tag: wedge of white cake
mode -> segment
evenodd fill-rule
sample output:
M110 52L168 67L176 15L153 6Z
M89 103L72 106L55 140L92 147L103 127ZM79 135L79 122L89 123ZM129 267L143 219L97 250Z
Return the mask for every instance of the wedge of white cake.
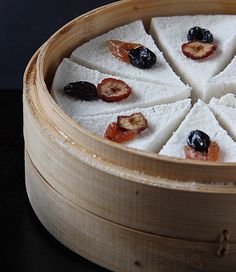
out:
M236 162L236 144L227 133L219 124L213 114L205 103L199 100L193 107L180 126L169 140L162 149L159 154L167 156L181 158L185 158L184 147L186 143L188 135L191 131L198 129L208 134L211 140L217 142L220 148L220 161L225 162Z
M219 99L213 98L212 98L209 105L210 109L212 110L215 115L216 119L220 122L221 126L227 130L232 138L236 141L236 98L234 94L228 94Z
M112 114L88 117L80 117L77 115L72 117L82 126L97 135L103 136L109 124L117 120L117 116L124 115L130 115L136 112L140 112L144 115L148 122L148 128L147 128L139 134L137 138L125 143L129 147L142 150L151 152L155 152L159 151L165 142L166 142L173 132L179 125L189 111L191 106L191 102L190 99L186 99L174 103L154 106L155 107L143 108L144 109L137 108L129 111Z
M218 98L228 93L235 93L236 95L236 56L235 56L228 66L220 73L209 80L206 86L207 93L209 98L212 97L218 97Z
M211 98L212 92L208 93L206 82L223 70L232 59L236 52L235 42L236 44L236 34L235 30L236 26L236 15L195 15L193 16L183 16L161 17L152 18L150 32L165 55L165 56L175 69L176 73L181 76L181 78L193 88L193 99L196 101L198 97L208 103ZM187 33L193 26L198 26L202 28L210 30L214 37L214 41L217 45L217 49L212 56L207 59L198 60L193 60L186 57L182 52L181 48L182 44L187 42Z
M72 52L70 59L75 62L86 67L99 70L99 71L116 76L120 76L138 80L171 86L184 86L184 85L178 76L174 73L172 69L163 57L163 53L156 46L151 36L146 33L142 21L139 20L132 23L116 28L85 43ZM156 54L157 59L156 64L149 69L140 69L128 63L126 63L115 58L106 48L106 40L119 40L125 42L138 43L148 48Z
M133 90L129 97L120 101L111 103L102 101L101 99L94 101L82 101L71 97L64 93L64 87L69 83L79 81L87 81L92 83L96 86L104 79L114 77L85 67L72 62L68 59L65 58L59 66L55 75L51 90L52 96L65 112L71 116L80 116L95 115L118 112L127 110L138 107L147 107L155 105L169 103L190 97L190 88L186 86L180 87L174 87L159 85L151 83L139 82L134 80L115 77L116 79L120 79L126 82Z

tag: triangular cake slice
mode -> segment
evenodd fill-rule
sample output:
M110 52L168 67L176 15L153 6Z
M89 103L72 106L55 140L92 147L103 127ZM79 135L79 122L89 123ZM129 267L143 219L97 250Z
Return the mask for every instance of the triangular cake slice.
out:
M216 75L224 69L232 59L236 51L235 42L236 44L236 34L235 30L236 26L236 15L195 15L193 16L182 16L160 17L153 18L151 22L150 32L163 52L167 59L175 69L176 73L181 76L181 78L193 88L193 99L196 101L198 97L206 102L209 102L209 96L207 93L207 89L205 89L205 85L212 77ZM200 60L192 60L184 55L181 48L182 44L187 42L187 33L193 26L198 26L202 28L207 29L213 33L214 41L217 45L217 50L208 58Z
M138 108L129 111L112 114L103 115L90 117L84 117L74 116L74 119L83 127L98 135L103 136L109 124L116 121L118 116L128 116L136 112L140 112L144 115L148 122L148 127L144 130L134 139L124 144L129 147L142 150L152 152L158 152L165 142L166 142L173 132L179 125L186 115L190 109L191 105L190 99L186 99L174 103L168 104L159 105L152 107L142 109Z
M116 28L85 43L72 52L71 60L89 68L96 69L102 72L116 76L120 76L143 81L147 81L159 84L162 84L170 86L184 86L184 85L178 76L174 73L172 69L163 57L163 53L156 46L151 36L146 33L142 21L139 20L132 23L122 26ZM149 69L140 69L128 63L126 63L115 58L106 48L106 40L119 40L125 42L140 44L148 48L156 54L157 59L156 64Z
M206 85L207 95L207 100L210 100L211 97L218 97L218 98L228 93L235 93L236 95L236 56L235 56L228 66L220 73L212 78L213 79L210 79Z
M226 129L235 141L236 141L236 98L234 94L228 94L219 99L213 98L212 99L209 105L210 109L211 109L222 126L222 127Z
M95 115L118 112L127 110L138 107L149 107L158 104L163 104L173 102L190 97L190 88L186 86L182 87L164 86L151 83L140 82L133 80L116 77L114 78L122 80L132 88L132 93L127 98L117 102L105 102L101 99L93 101L84 101L73 98L64 93L64 87L71 82L86 81L93 83L96 87L104 78L113 78L113 76L101 73L98 71L90 69L72 62L68 59L64 59L58 68L54 78L51 90L52 95L56 101L67 114L80 116Z
M225 162L236 162L236 144L227 133L219 124L215 117L206 104L200 100L199 100L193 107L180 126L169 140L162 149L159 154L167 156L181 158L185 158L184 147L186 144L187 138L189 133L194 130L200 130L208 134L211 140L217 142L220 148L220 161Z

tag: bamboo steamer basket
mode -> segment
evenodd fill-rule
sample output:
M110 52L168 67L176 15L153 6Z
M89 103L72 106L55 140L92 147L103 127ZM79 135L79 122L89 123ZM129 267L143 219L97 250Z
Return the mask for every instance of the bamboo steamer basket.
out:
M230 247L231 254L224 258L219 258L212 254L218 247L218 243L214 243L191 241L160 236L134 230L111 222L86 211L75 205L54 189L50 185L37 170L26 152L26 186L31 204L41 222L47 228L49 232L70 249L87 258L113 271L131 272L142 271L169 271L174 272L179 271L183 272L188 271L194 272L216 271L220 272L225 271L235 271L236 263L236 244L231 244Z
M137 271L141 268L145 271L218 271L234 271L236 267L234 256L236 237L236 164L224 163L206 163L161 157L155 154L136 151L100 138L82 128L59 108L51 97L49 91L53 76L63 57L67 56L78 46L84 42L115 27L141 18L147 27L152 16L192 14L236 14L236 1L182 1L130 0L119 2L99 8L77 18L58 31L44 44L34 56L27 67L24 78L24 132L26 155L26 177L29 198L36 213L47 229L61 242L76 252L95 262L115 271ZM96 241L97 229L92 230L91 226L104 229L101 236L104 240ZM126 251L125 235L132 237ZM89 237L84 244L79 240L86 236L88 231ZM133 258L137 254L137 262ZM88 223L82 225L83 220ZM107 254L100 254L105 250ZM76 233L82 236L78 238ZM92 250L94 244L96 250ZM46 206L49 210L42 208Z

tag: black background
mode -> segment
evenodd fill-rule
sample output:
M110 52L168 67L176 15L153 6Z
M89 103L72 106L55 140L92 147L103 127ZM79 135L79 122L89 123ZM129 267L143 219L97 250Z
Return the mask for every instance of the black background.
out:
M102 0L98 1L90 0L81 1L43 0L38 1L28 0L0 0L0 104L0 182L0 220L1 266L6 271L42 272L53 271L61 272L64 271L105 272L108 271L71 252L54 239L44 228L38 220L30 206L27 196L24 183L24 145L22 129L23 125L22 114L22 82L23 72L28 61L35 51L60 27L72 19L87 11L99 6L116 1Z
M42 0L38 1L32 0L0 0L0 89L17 89L22 87L22 74L28 61L33 54L53 33L67 22L84 13L99 6L111 3L116 1L106 0Z

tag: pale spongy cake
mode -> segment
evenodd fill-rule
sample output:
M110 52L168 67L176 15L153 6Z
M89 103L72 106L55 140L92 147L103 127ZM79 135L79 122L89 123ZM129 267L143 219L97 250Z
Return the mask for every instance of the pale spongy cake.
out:
M102 101L101 99L94 101L84 101L73 98L64 93L64 88L68 83L80 81L87 81L93 83L96 87L104 78L113 78L114 76L101 73L98 71L90 69L72 62L68 59L64 58L56 72L52 85L51 92L56 101L62 108L65 112L71 116L78 116L95 115L118 112L127 110L138 107L147 107L155 105L169 103L190 97L190 88L186 86L180 87L167 86L150 83L141 82L133 80L116 77L115 78L125 81L133 90L129 97L120 101L111 103Z
M182 16L160 17L152 18L151 23L150 32L163 52L168 61L169 61L175 70L181 77L181 78L193 88L192 96L195 102L199 98L209 103L212 93L209 96L206 82L223 70L232 59L236 52L236 15L195 15L193 16ZM182 44L187 42L187 36L188 30L194 26L198 26L202 28L210 30L214 37L214 41L217 45L217 49L210 58L201 60L193 60L186 57L182 52L181 48Z
M215 76L208 81L206 87L207 91L208 99L212 97L218 97L218 98L228 93L235 93L236 95L236 56L235 56L228 66L220 73Z
M189 133L194 130L200 130L208 134L211 140L217 142L220 148L220 161L227 162L236 162L236 142L234 142L228 134L220 125L206 104L200 100L193 106L193 107L189 113L176 131L175 131L173 135L163 147L159 154L172 157L185 158L184 148Z
M212 110L215 115L216 118L220 123L229 133L232 138L236 141L236 98L234 94L227 94L219 99L213 98L211 100L209 104L210 109Z
M185 158L184 149L189 132L196 129L201 130L208 134L212 140L219 144L221 152L220 160L226 162L236 161L236 144L218 122L215 115L222 125L236 141L236 100L233 94L226 95L220 99L212 99L209 106L199 100L190 111L191 105L190 100L185 98L190 96L191 88L185 85L173 71L165 60L162 53L156 46L151 36L146 33L142 21L136 21L132 23L116 28L79 46L72 54L70 59L63 59L55 75L51 90L52 95L61 108L83 127L98 135L103 136L108 125L116 120L118 115L130 115L135 112L142 112L148 121L149 127L145 130L135 139L124 144L129 147L150 152L158 152L162 155L181 158ZM236 56L233 60L236 49L236 34L235 30L236 22L236 16L228 15L198 15L194 16L181 16L153 18L151 24L151 33L165 53L169 61L178 73L194 90L192 97L195 102L199 97L208 102L213 96L219 97L230 92L236 93ZM114 78L125 81L134 90L129 97L121 101L110 103L101 100L89 101L81 101L65 95L63 88L70 82L85 81L93 83L96 87L104 78ZM127 42L139 43L151 49L157 56L157 63L150 69L143 70L115 58L106 48L105 43L111 39L115 39ZM181 50L181 45L187 41L188 29L197 26L210 30L213 34L218 47L216 52L210 58L199 61L194 61L184 56Z
M120 76L138 80L171 86L184 86L184 85L178 76L174 73L172 69L163 57L163 53L156 46L151 36L146 33L142 21L139 20L132 23L116 28L85 43L72 52L70 59L75 62L89 68L96 69L102 72L116 76ZM106 48L106 40L115 40L113 39L127 42L138 43L150 49L156 54L157 60L156 64L149 69L140 69L132 65L116 59Z
M236 95L233 93L229 93L223 96L219 99L218 98L218 103L225 106L236 108Z
M174 131L179 125L189 111L191 106L191 102L190 99L186 99L169 104L157 105L153 107L145 108L136 108L132 110L113 114L86 117L72 116L81 126L85 128L98 135L103 136L109 124L116 121L118 116L130 115L136 112L141 112L145 117L148 121L148 128L147 128L139 134L137 138L124 144L129 147L151 152L158 152Z

